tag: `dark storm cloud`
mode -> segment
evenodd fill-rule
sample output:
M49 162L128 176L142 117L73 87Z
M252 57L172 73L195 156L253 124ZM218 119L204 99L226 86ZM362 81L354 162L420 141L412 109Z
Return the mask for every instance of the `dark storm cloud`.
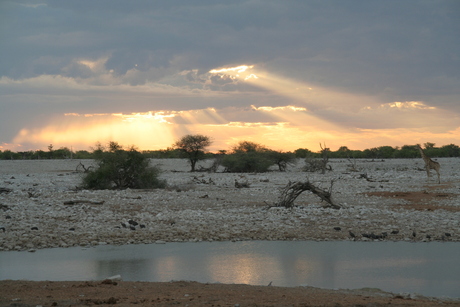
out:
M17 128L22 122L36 122L36 114L48 118L57 113L126 112L144 112L152 110L185 110L234 107L238 110L258 106L285 106L291 104L304 106L319 117L348 126L358 125L363 128L382 127L388 124L384 118L355 111L342 112L335 108L341 104L339 95L332 96L336 106L323 101L313 101L307 96L305 106L293 99L225 74L209 74L210 69L242 65L253 65L281 78L285 77L305 85L343 93L357 94L375 99L375 104L399 101L423 101L429 106L438 107L455 118L460 112L460 2L455 0L426 1L422 0L345 0L329 1L319 0L291 1L257 0L220 1L202 0L195 1L177 0L160 1L92 0L67 1L59 0L2 0L0 7L0 130L7 131L7 122ZM258 121L245 111L243 115L235 111L231 118L237 121ZM397 127L405 120L400 114L390 125ZM351 105L351 97L342 103ZM15 132L8 129L8 137ZM449 119L449 129L454 125Z
M63 70L76 58L97 58L107 56L106 68L122 75L134 68L142 71L161 69L166 72L198 69L202 73L219 66L232 64L272 62L270 66L307 81L376 93L390 87L393 95L412 95L414 90L423 95L432 95L431 88L436 88L440 91L457 91L460 47L458 37L460 4L454 1L277 1L109 1L7 1L2 4L2 54L8 59L0 64L0 75L16 78L30 77L42 74L64 74L75 77L88 77L83 70ZM144 81L161 79L162 74L146 76Z

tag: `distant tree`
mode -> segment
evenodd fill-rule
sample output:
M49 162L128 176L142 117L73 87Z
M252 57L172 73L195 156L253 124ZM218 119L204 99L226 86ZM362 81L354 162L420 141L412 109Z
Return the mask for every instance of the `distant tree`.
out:
M374 147L375 148L365 149L363 152L363 154L365 158L369 158L373 159L378 158L378 149Z
M7 150L4 151L2 155L2 159L9 160L19 159L20 157L21 156L17 153L13 152L12 151L7 149Z
M35 158L33 159L42 159L46 157L46 152L42 150L36 150L33 157Z
M398 158L416 158L420 157L420 154L418 150L416 145L403 145L399 151L395 153L395 157Z
M62 147L58 149L53 151L53 157L59 159L66 159L70 158L71 154L71 152L69 148L65 147Z
M350 152L351 152L347 146L342 146L335 152L331 152L331 157L336 158L350 158Z
M78 150L77 152L76 150L74 157L77 159L92 159L93 157L93 155L89 152L86 150Z
M426 142L428 143L424 143L424 147L425 147L424 151L427 156L432 157L436 157L440 155L440 153L439 148L435 148L435 143Z
M376 157L381 158L393 158L396 150L393 147L389 146L381 146L376 148Z
M222 160L222 164L228 172L245 172L249 173L254 172L264 172L268 171L269 167L274 164L273 160L270 155L271 151L263 145L248 141L240 141L237 145L233 147L230 153L225 155Z
M212 144L210 137L203 135L196 134L198 135L185 135L179 140L174 143L174 147L181 151L188 160L191 166L191 172L195 172L196 164L199 160L205 159L206 157L204 150Z
M439 149L439 156L446 157L460 157L460 147L454 144L451 144L443 146Z
M115 152L123 149L123 146L119 144L120 143L114 141L110 141L108 144L108 151L111 152Z
M296 161L296 157L294 153L290 152L272 151L270 151L269 154L270 158L272 159L274 164L278 166L279 171L286 171L287 166L290 165L294 165Z
M308 149L303 148L299 148L294 151L295 156L298 158L304 158L315 155L314 154L314 153Z
M48 148L47 146L49 153L49 159L52 159L53 157L53 146L51 143L49 146L48 144Z
M103 151L99 145L95 157L97 167L93 170L88 171L83 178L82 187L88 189L123 189L130 188L134 189L149 188L162 188L166 185L165 181L158 178L160 171L157 167L153 167L149 166L150 161L146 158L138 151L133 147L125 150L115 142L110 142L108 151Z
M242 141L237 144L238 145L233 146L232 150L234 153L239 152L245 153L252 152L267 152L269 151L267 147L263 145L254 142L248 141Z

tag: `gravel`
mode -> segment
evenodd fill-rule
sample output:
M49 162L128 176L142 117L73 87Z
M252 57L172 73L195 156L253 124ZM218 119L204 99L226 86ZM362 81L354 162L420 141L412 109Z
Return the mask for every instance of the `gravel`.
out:
M300 160L285 172L273 171L261 174L244 174L200 172L190 173L187 160L173 159L151 160L152 165L157 165L164 171L160 176L168 181L168 189L159 190L110 190L98 191L78 189L83 174L75 171L79 162L88 167L93 160L30 160L0 161L0 250L35 250L40 248L120 244L202 241L276 240L440 241L460 241L459 158L441 158L441 184L437 184L436 177L427 178L421 159L355 160L355 171L348 160L331 159L332 170L326 174L303 172L304 161ZM292 209L269 206L276 202L282 188L290 181L307 181L325 189L332 187L333 199L344 207L339 210L324 207L325 203L312 193L304 192L297 199ZM422 198L409 200L403 196L408 193L418 193ZM249 188L235 188L235 181L249 183ZM200 165L209 166L212 161L202 161Z

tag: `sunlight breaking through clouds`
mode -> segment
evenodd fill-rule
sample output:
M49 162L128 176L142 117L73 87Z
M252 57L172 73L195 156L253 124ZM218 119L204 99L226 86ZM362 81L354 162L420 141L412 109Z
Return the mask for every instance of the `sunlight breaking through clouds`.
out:
M425 105L423 102L415 101L407 101L405 102L395 102L382 105L380 106L383 108L389 108L408 109L429 109L433 110L437 108Z
M184 71L176 75L201 87L192 87L181 85L162 84L153 82L140 85L123 84L123 76L115 76L105 68L106 60L102 58L96 61L80 60L80 64L101 75L103 79L77 79L69 77L45 75L31 79L15 80L2 78L0 84L12 84L19 89L25 85L36 90L58 85L61 91L78 90L89 95L110 93L111 98L125 104L128 100L144 99L157 101L169 96L192 101L206 97L227 97L247 99L247 94L281 97L277 104L265 105L260 100L258 104L240 103L231 106L207 107L190 110L178 109L142 112L92 113L64 113L64 119L57 117L42 127L23 127L13 140L18 144L33 144L38 148L53 143L76 147L88 147L98 141L115 140L123 144L134 144L143 149L165 149L182 135L199 133L211 136L215 141L211 150L225 149L233 143L242 140L252 140L277 149L292 150L303 147L315 149L319 143L325 142L331 147L348 146L367 147L375 140L395 142L402 137L400 133L385 132L377 123L383 122L384 116L391 116L391 120L385 120L385 125L397 129L403 124L413 129L422 129L421 123L430 122L431 113L442 114L442 110L427 105L420 101L414 101L383 103L374 97L343 92L337 90L324 88L258 69L255 65L244 65L215 69L199 76L198 70ZM419 112L419 116L406 118L406 112ZM252 88L241 87L242 84L251 84ZM111 77L117 85L109 85ZM95 85L101 80L107 81L100 85ZM254 92L254 88L260 88L260 92Z
M303 107L298 107L289 105L289 106L272 107L268 107L264 106L258 107L252 105L251 107L255 110L270 111L283 111L287 110L294 111L307 111L307 109Z
M174 130L168 119L173 118L177 114L162 114L162 112L153 113L149 112L144 114L139 113L131 114L83 114L69 113L62 118L58 118L44 127L30 129L26 128L22 129L14 139L14 142L19 143L39 144L42 146L47 143L62 144L66 146L72 146L75 148L86 148L91 145L100 142L104 143L113 140L126 145L134 145L142 149L153 148L165 148L170 146L175 137Z
M241 73L245 72L249 69L253 68L255 66L251 65L251 66L246 65L242 65L240 66L227 68L215 69L214 69L208 72L213 73Z
M254 67L254 65L239 65L241 66L216 69L211 69L208 73L220 76L221 79L229 78L233 80L238 80L240 79L245 81L259 79L259 78L255 73L251 72Z
M167 113L162 111L160 112L154 112L156 113L150 112L144 113L122 114L120 113L116 114L112 114L113 116L122 118L124 121L133 122L134 122L138 120L150 120L152 119L160 123L162 123L173 124L169 121L165 119L170 118L174 118L177 114L173 113L169 114L165 114Z
M373 108L369 106L364 107L363 110L382 109L388 110L392 109L397 110L438 110L438 108L431 106L426 105L424 102L418 101L407 101L403 102L395 101L396 102L392 102L379 105L377 108Z

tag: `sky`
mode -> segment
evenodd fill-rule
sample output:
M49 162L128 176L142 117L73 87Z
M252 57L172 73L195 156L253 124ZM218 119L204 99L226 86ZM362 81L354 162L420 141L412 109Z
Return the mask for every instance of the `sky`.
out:
M302 147L318 152L323 145L335 151L342 146L357 150L383 146L399 146L430 142L440 146L460 143L460 0L385 0L238 0L230 1L208 0L175 0L161 1L139 0L0 0L0 150L22 151L66 147L76 150L88 150L98 142L105 144L111 141L145 150L166 149L185 134L204 134L214 140L210 150L228 150L240 141L252 141L276 150L291 151Z

